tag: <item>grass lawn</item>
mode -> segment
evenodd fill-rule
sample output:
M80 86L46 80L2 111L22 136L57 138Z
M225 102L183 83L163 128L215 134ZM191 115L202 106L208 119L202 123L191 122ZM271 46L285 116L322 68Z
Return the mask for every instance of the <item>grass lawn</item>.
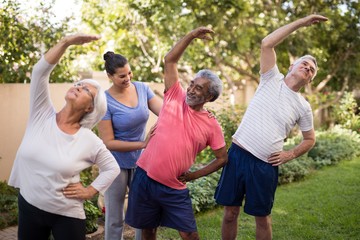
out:
M344 161L335 166L326 167L311 174L303 181L278 187L275 199L275 203L272 214L273 228L273 239L280 240L321 240L350 240L360 239L360 157L351 161ZM221 207L214 210L199 214L196 217L199 233L201 239L214 240L221 239L221 226L223 211ZM255 239L255 226L253 217L241 212L239 220L238 239ZM158 231L158 239L180 239L177 231L166 228L160 228Z

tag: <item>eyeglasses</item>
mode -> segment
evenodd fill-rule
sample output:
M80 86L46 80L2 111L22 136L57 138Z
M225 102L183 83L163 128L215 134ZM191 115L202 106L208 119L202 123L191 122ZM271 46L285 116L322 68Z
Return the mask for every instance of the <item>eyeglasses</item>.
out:
M82 89L91 97L93 105L94 105L94 97L90 90L85 84L81 82L78 82L74 84L74 87L81 87L81 89Z

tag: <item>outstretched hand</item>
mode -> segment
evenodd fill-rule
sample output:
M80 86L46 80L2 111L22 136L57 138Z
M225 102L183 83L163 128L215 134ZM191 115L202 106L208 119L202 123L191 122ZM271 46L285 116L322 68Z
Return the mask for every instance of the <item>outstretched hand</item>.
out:
M94 35L88 34L78 33L76 34L67 36L63 39L66 41L67 45L80 45L94 41L98 40L102 37L99 35Z
M100 35L94 35L79 33L76 34L67 36L66 36L59 41L56 45L49 49L49 51L45 54L45 58L48 63L53 64L57 64L64 53L69 46L74 45L82 45L82 44L91 42L100 39Z
M146 148L148 143L149 143L150 139L155 135L155 131L157 127L157 121L151 128L148 133L146 137L144 143L144 147L142 148Z
M194 29L191 33L191 35L195 38L203 39L208 40L212 40L212 38L210 34L212 34L215 32L211 29L206 27L201 27Z
M303 18L305 22L304 23L305 26L309 26L313 24L315 24L329 20L328 19L328 18L321 15L313 14Z

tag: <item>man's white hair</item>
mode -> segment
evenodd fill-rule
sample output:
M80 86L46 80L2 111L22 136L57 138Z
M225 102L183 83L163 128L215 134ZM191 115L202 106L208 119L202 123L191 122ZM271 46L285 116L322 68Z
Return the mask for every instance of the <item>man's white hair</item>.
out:
M301 62L302 60L307 59L311 60L315 65L315 72L311 80L313 80L315 77L317 73L318 67L317 63L316 58L311 55L305 55L295 60L292 65L295 65Z

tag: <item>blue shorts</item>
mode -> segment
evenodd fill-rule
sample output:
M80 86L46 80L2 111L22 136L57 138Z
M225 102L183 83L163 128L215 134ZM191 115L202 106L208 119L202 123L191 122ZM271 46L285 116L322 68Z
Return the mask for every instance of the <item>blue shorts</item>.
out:
M249 152L236 145L233 142L228 152L228 162L223 169L218 185L215 192L215 199L218 204L226 206L241 206L245 197L244 212L250 215L257 216L266 216L270 214L273 206L275 193L278 181L278 168L257 158Z
M175 229L182 232L197 232L196 224L188 189L179 190L168 187L148 177L146 172L142 168L137 167L130 189L128 201L128 206L125 219L125 222L132 227L140 229L147 229L156 228L159 226L163 226Z

